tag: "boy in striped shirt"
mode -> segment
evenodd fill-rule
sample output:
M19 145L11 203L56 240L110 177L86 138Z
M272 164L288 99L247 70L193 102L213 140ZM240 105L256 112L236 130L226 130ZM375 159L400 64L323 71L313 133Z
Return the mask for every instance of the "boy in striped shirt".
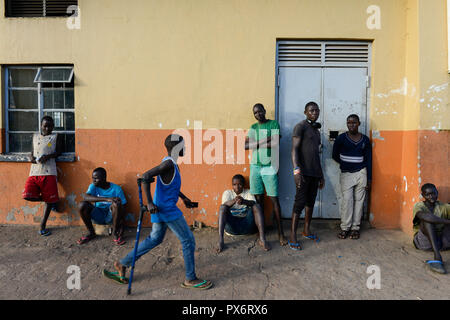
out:
M341 239L345 239L348 235L352 239L359 239L361 233L359 233L364 201L367 192L370 188L371 183L372 157L371 143L368 137L358 131L360 120L357 114L352 114L347 117L347 125L348 131L339 135L334 143L332 156L334 160L340 164L340 182L342 195L340 208L341 220L341 232L337 235Z

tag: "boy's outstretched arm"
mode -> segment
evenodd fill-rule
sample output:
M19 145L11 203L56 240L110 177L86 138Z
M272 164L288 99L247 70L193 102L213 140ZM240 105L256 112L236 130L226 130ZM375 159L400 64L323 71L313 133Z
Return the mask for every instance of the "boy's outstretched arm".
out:
M179 197L183 200L184 203L187 208L192 208L197 207L197 203L193 202L189 199L180 191L179 193Z

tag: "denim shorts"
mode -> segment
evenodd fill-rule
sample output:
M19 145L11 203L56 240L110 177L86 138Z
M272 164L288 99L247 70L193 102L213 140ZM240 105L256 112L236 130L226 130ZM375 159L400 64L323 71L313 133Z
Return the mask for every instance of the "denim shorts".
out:
M230 234L235 235L242 235L253 234L257 232L257 227L254 221L254 217L253 212L251 208L249 208L246 215L243 217L239 216L235 216L230 213L227 216L225 227L225 231Z
M110 207L105 208L101 207L94 207L91 212L91 219L94 223L99 224L111 224L113 219L112 217L112 213L110 209Z

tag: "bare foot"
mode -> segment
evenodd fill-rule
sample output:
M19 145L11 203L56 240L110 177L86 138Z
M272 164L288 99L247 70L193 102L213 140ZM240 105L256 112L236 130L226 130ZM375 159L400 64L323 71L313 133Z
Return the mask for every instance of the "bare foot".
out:
M288 242L286 238L285 239L284 235L279 235L279 241L281 246L284 246L288 244Z
M259 238L258 243L265 251L269 251L271 248L267 241L264 241L260 239Z
M218 246L216 250L217 253L221 253L224 249L224 244L223 242L219 242Z

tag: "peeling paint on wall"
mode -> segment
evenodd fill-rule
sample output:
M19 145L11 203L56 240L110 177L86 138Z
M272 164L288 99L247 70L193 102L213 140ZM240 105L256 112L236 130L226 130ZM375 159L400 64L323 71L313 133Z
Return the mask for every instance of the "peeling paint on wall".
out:
M408 78L404 77L401 82L401 84L399 88L393 89L391 90L387 93L380 93L376 94L376 97L383 99L389 98L392 95L396 94L400 95L407 96L407 95L413 97L416 93L416 87L412 84L408 83L407 79Z
M446 90L449 84L448 82L440 85L431 85L426 92L427 93L436 92L436 93L441 91Z
M24 216L31 215L35 216L39 209L42 205L43 204L39 204L39 205L33 207L27 206L22 206L21 208L22 212L23 210Z
M20 211L14 208L8 212L6 219L8 222L11 221L16 221L15 217L15 213L17 213Z
M372 139L384 140L383 136L382 138L380 132L381 131L376 130L372 130Z
M76 209L77 208L77 204L75 200L76 198L76 197L75 193L72 193L66 196L66 200L69 206L69 207L73 209L74 208Z

